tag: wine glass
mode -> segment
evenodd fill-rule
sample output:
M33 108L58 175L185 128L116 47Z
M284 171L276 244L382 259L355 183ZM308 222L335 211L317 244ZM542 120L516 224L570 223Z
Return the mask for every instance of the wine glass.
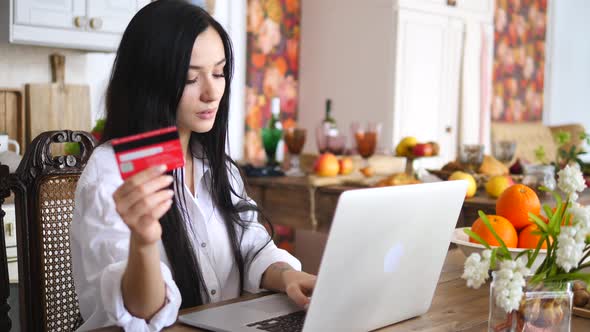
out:
M493 142L492 149L493 156L499 161L503 163L505 166L510 167L514 161L514 159L517 145L518 144L514 141L501 140L503 141L499 141Z
M470 173L476 173L479 168L483 162L484 156L484 145L478 144L462 144L459 150L459 160L461 164L463 164Z
M363 126L358 122L354 121L351 125L351 131L355 138L356 144L356 151L360 154L364 161L363 163L365 168L369 165L368 160L375 152L377 145L381 129L381 123L375 122L370 122Z
M302 176L306 174L300 169L300 155L302 150L305 143L306 135L306 129L300 128L289 128L285 130L284 135L285 143L289 152L290 156L290 169L285 173L289 176Z
M336 132L331 128L329 124L324 123L319 125L316 129L316 141L319 153L321 154L327 152L332 153L336 155L342 155L346 148L346 136Z
M267 166L274 166L278 165L276 158L276 152L278 144L282 137L283 133L282 129L276 128L270 128L266 127L262 128L261 132L263 144L267 157Z

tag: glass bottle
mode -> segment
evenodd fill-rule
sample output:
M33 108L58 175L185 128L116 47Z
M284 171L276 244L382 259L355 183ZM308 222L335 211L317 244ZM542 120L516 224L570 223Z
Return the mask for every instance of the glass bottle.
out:
M274 97L271 101L271 117L266 127L262 129L262 138L263 144L267 157L267 164L273 166L277 165L279 160L282 160L282 143L281 145L283 131L279 116L280 114L280 100L278 97ZM280 157L276 155L280 153Z
M338 128L335 119L333 118L331 113L332 109L332 104L331 99L327 99L325 105L325 116L322 122L322 126L326 131L326 135L331 136L337 136L338 134Z

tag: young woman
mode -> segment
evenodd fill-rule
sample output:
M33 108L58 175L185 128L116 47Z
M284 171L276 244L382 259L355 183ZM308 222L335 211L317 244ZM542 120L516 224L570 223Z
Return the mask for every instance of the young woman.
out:
M233 58L230 40L223 28L203 10L182 1L160 0L148 5L137 13L125 31L118 50L106 96L107 119L102 144L95 149L78 183L71 233L72 264L76 288L85 329L115 324L134 331L155 331L174 323L179 309L238 297L244 292L257 292L264 289L286 292L293 301L305 308L315 283L315 277L300 271L299 261L274 245L266 229L259 223L257 206L246 195L238 169L225 151L229 112L229 100ZM109 140L173 125L177 126L186 161L184 168L167 175L158 167L146 170L124 181L120 177L117 164Z

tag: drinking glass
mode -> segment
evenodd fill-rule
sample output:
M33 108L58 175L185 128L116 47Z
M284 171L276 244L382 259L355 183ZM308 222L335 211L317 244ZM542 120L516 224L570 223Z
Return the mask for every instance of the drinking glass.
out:
M301 176L305 175L300 168L300 155L302 150L305 143L306 135L306 129L300 128L290 128L285 130L284 136L285 142L290 155L290 167L286 174L290 176Z
M479 168L483 162L484 156L484 145L476 144L464 144L460 146L459 155L459 160L461 164L463 164L470 173L476 173Z
M336 155L341 155L345 152L346 146L346 136L341 134L334 134L334 131L330 128L328 124L320 124L316 129L316 141L319 153L323 153L328 152L332 153Z
M514 141L501 140L503 141L499 141L493 142L492 147L492 154L498 161L502 162L505 166L510 167L514 161L514 159L517 145L518 144Z
M375 122L369 122L364 126L359 122L354 121L351 125L351 131L355 138L356 145L356 149L363 159L364 168L368 166L368 159L374 154L377 147L379 137L381 129L381 123Z
M263 144L267 157L267 165L272 166L276 166L278 163L276 159L276 152L278 144L282 137L283 131L278 128L268 128L266 127L261 130Z

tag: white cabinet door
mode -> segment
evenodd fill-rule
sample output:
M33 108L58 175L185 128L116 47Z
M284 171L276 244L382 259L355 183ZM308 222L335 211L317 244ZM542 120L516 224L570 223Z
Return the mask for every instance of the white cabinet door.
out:
M83 18L86 14L86 0L18 0L14 1L15 15L15 23L20 24L34 26L66 28L76 29L75 20L77 16ZM88 1L91 3L97 1Z
M394 125L394 142L398 142L403 136L414 136L420 141L437 141L440 145L441 161L445 162L454 158L456 153L457 143L459 74L460 70L462 33L463 29L461 23L444 16L402 9L398 13L396 53Z
M95 31L117 33L122 33L125 29L131 19L139 9L150 1L126 0L103 0L101 1L88 1L87 16L89 21L88 30Z

